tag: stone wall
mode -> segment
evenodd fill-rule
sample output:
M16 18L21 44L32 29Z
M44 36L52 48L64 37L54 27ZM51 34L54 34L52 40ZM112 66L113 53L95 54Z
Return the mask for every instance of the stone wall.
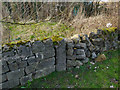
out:
M15 44L11 45L4 45L2 48L2 60L0 60L2 71L0 71L0 77L2 77L2 80L0 80L0 86L2 86L2 88L11 88L15 87L19 85L24 85L28 80L31 81L34 79L39 78L46 75L50 74L52 72L57 71L61 71L66 70L70 68L79 68L79 66L83 65L89 61L90 59L94 60L101 52L106 51L112 49L116 49L120 48L119 43L120 45L120 41L118 39L118 30L116 30L113 32L109 33L109 31L106 35L105 31L101 30L97 30L97 33L95 33L91 32L89 36L84 34L80 35L73 36L73 38L69 39L64 38L60 41L57 41L57 44L53 44L55 43L50 39L45 40L41 41L35 41L31 42L31 41L24 43Z

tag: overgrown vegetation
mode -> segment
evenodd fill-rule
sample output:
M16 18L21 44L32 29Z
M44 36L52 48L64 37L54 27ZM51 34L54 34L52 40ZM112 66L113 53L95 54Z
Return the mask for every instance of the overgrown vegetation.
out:
M82 66L78 69L71 69L67 71L58 72L54 72L47 76L37 79L34 80L23 86L19 86L19 88L111 88L117 88L118 86L118 82L120 78L118 77L119 75L119 70L118 72L119 64L118 62L120 54L120 50L116 50L118 51L108 51L103 53L107 56L107 60L101 62L97 62L97 63L93 65L89 62L86 65ZM28 87L26 86L31 85ZM120 83L119 86L120 88ZM90 67L91 65L91 69Z

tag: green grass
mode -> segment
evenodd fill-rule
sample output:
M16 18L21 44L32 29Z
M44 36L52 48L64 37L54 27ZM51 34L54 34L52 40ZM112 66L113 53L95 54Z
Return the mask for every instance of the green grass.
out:
M13 25L9 24L11 25L5 25L5 29L6 28L10 30L11 38L10 40L13 41L22 40L26 40L37 39L35 38L42 40L45 38L51 38L53 36L58 36L58 35L63 37L67 37L71 36L74 31L74 28L70 27L68 27L68 26L61 23L55 22L40 22L40 23L28 25L19 25L11 24ZM4 42L2 43L6 42L4 38L4 37L3 35Z
M120 50L116 50L118 51L111 51L105 52L103 53L107 56L107 60L106 60L102 62L97 62L97 63L93 65L89 62L83 66L81 66L78 70L77 68L68 70L69 71L55 72L54 72L44 77L37 79L33 80L30 84L29 88L66 88L70 87L77 88L110 88L111 85L113 85L115 89L116 88L118 87L118 82L110 81L114 79L118 80L118 56L120 56L120 55L117 54L120 54ZM90 65L91 65L91 69L86 68ZM78 75L79 77L80 78L75 78L75 75ZM96 72L94 71L95 69L95 67L97 67ZM19 88L22 87L24 86L19 86ZM25 87L28 85L26 84L24 87ZM98 67L99 65L99 69ZM119 86L120 88L120 85Z

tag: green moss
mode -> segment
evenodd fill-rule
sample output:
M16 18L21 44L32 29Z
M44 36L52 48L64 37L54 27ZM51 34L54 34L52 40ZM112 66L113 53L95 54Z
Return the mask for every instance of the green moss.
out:
M57 35L58 36L54 36L50 39L52 39L54 45L58 45L59 41L62 41L63 39L63 38Z
M62 40L63 40L63 38L57 35L58 36L53 36L52 39L53 42L58 42Z

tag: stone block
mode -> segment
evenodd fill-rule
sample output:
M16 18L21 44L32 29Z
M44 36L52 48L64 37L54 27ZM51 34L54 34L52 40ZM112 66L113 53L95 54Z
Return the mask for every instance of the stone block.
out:
M75 60L76 59L76 55L72 55L71 57L70 55L66 57L69 61L69 58L71 60Z
M76 55L76 59L82 60L86 58L86 57L85 53L84 55Z
M54 65L55 63L55 58L53 57L48 59L47 59L37 64L36 68L37 70L41 70L41 69L49 67Z
M50 47L48 49L47 47L43 53L44 59L47 59L55 56L55 52L54 48Z
M7 51L2 53L2 57L10 57L14 56L14 50L10 50L12 51Z
M55 66L50 66L52 67L49 67L39 70L38 69L33 77L34 78L36 79L47 75L55 71Z
M67 55L73 55L74 50L72 49L68 49L67 51Z
M76 62L76 66L80 66L84 64L80 61L78 60L74 61Z
M84 58L86 59L82 60L83 63L87 63L89 60L89 58Z
M22 68L27 66L27 61L18 61L16 62L19 68Z
M56 66L55 70L58 71L65 71L66 69L66 64L59 64L61 65L56 65Z
M87 47L86 43L79 43L75 45L75 48L82 49L86 49Z
M28 65L25 69L26 74L27 74L31 73L35 71L35 67L37 66L31 65L29 67Z
M75 46L74 45L73 43L67 43L66 46L67 44L67 49L71 49Z
M56 66L60 64L66 63L66 43L63 39L62 41L60 41L58 46L56 48Z
M28 74L30 75L25 76L20 79L20 84L23 85L27 83L29 81L27 80L32 81L32 74Z
M6 82L2 83L2 88L7 88L5 89L13 88L19 85L19 79L12 79L14 80L10 80Z
M32 52L35 53L41 52L45 50L45 48L44 44L40 41L35 41L32 45Z
M76 66L76 64L75 60L67 60L67 66Z
M92 59L95 59L97 56L95 52L93 52L92 55Z
M9 71L9 69L7 65L3 66L5 65L2 65L2 73L5 73Z
M23 75L24 77L25 72L24 74L24 69L17 69L19 70L12 71L7 73L7 76L8 80L14 79L18 79L22 77Z
M8 79L7 78L6 74L1 74L0 77L0 83L4 82Z
M75 49L75 53L78 55L85 55L85 53L84 49Z
M12 71L19 69L18 68L18 67L17 63L12 63L9 65L9 69Z
M27 59L28 64L31 65L36 63L37 61L37 59L35 58L31 58Z
M29 47L23 46L25 45L20 45L18 48L18 55L21 56L26 57L32 55L32 53Z

